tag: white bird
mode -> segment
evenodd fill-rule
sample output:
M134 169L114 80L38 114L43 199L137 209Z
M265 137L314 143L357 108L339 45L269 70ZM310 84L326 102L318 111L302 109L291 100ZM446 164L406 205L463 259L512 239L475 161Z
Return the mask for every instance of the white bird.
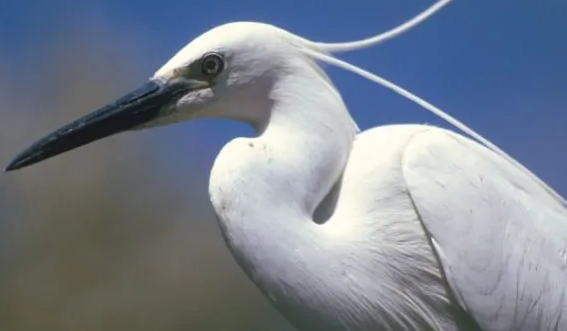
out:
M254 137L239 137L227 143L216 158L210 177L209 193L225 240L238 264L273 304L297 329L304 331L434 330L533 331L567 330L567 211L564 200L542 181L488 141L437 108L393 84L330 55L334 52L354 50L378 44L415 26L449 1L441 1L408 23L379 36L356 42L331 44L313 42L268 24L248 22L231 23L214 28L192 41L160 69L145 85L115 102L60 129L29 147L8 166L7 170L18 169L118 132L206 117L226 118L247 122L257 131ZM448 130L427 125L393 125L377 127L361 133L331 80L318 65L320 60L355 72L403 94L451 122L479 142Z

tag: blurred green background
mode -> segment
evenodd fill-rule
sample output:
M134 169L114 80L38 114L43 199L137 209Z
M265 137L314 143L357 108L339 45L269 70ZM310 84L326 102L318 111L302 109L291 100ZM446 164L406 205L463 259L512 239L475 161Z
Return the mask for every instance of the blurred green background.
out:
M203 121L115 136L17 172L0 175L0 330L20 331L207 330L291 330L237 267L221 239L207 195L208 174L215 155L226 140L251 131L240 124ZM333 41L357 38L395 26L432 3L422 0L349 2L348 8L337 2L322 13L318 2L211 1L22 1L0 0L0 164L5 165L22 149L59 126L110 101L138 85L189 40L214 25L234 20L256 20L274 23L317 40ZM386 76L448 110L513 155L564 194L567 190L567 180L563 174L567 159L562 151L566 135L567 44L563 41L567 27L567 4L559 1L478 1L457 1L423 26L382 48L344 57ZM393 122L442 123L409 102L359 78L330 70L362 128Z

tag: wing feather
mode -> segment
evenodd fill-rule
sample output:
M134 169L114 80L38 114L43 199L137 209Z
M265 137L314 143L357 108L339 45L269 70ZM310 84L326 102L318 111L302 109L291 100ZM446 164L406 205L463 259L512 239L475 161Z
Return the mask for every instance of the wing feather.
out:
M457 301L477 322L486 331L536 331L567 330L567 303L565 299L567 280L567 210L535 182L511 164L483 146L469 139L446 130L434 128L417 135L405 149L403 159L403 170L408 190L425 229L429 236L450 287Z

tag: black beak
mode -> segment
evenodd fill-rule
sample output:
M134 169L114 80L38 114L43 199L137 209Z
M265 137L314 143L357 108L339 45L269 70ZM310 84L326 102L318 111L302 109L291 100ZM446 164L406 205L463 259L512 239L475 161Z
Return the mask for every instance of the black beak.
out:
M63 127L36 142L21 153L7 166L6 171L16 170L33 164L95 141L139 126L146 123L159 116L160 112L166 104L177 99L192 89L190 81L179 79L165 83L155 80L150 80L139 88L125 95L114 102Z

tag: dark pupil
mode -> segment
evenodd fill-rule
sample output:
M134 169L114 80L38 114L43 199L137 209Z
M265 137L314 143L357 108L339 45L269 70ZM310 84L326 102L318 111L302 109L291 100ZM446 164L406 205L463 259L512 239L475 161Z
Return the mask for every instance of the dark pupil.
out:
M210 59L206 61L205 66L207 72L210 73L215 73L218 68L218 63L217 61L213 59Z

